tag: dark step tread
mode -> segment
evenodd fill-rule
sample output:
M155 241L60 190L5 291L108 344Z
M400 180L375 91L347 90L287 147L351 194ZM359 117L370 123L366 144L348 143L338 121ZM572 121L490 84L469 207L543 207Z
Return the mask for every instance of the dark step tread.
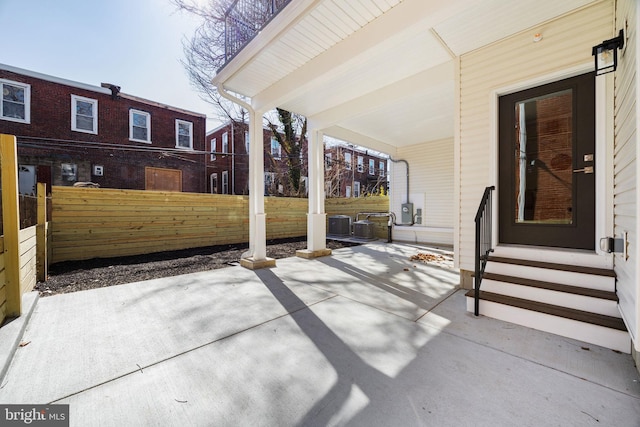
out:
M591 289L577 286L567 285L524 278L498 274L494 273L484 273L483 280L491 280L538 288L584 296L614 301L618 302L618 298L615 292L595 289Z
M602 276L615 278L616 274L613 270L609 269L561 264L537 261L511 258L491 256L487 257L489 262L495 262L525 266L550 269L564 271Z
M480 291L480 299L483 300L502 304L524 309L538 312L583 322L618 330L626 332L627 329L622 319L614 317L548 304L484 291ZM474 290L470 290L465 295L469 297L474 297Z

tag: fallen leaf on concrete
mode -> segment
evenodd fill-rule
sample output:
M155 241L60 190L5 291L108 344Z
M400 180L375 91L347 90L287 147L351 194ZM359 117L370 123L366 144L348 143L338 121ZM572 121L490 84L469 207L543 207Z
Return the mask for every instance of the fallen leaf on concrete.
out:
M425 253L419 253L415 255L412 255L410 258L411 261L432 262L447 261L448 259L442 255L433 254Z

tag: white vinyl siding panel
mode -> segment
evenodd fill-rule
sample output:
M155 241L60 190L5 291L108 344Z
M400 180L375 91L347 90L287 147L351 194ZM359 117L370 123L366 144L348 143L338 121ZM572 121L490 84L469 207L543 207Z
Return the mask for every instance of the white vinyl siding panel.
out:
M445 139L406 147L398 148L394 159L406 159L409 163L410 181L409 179L410 202L414 204L414 215L418 208L422 208L422 223L409 227L396 228L393 232L395 240L428 243L453 244L454 212L454 144L453 139ZM401 205L406 202L406 167L404 163L391 163L391 182L393 187L391 191L390 209L395 213L399 223L401 216Z
M495 158L498 153L493 151L496 147L493 140L497 123L494 92L506 87L517 87L523 82L531 82L544 76L592 63L591 49L594 44L611 37L613 33L613 3L605 1L583 9L460 57L460 187L458 259L458 267L465 270L474 270L474 217L485 186L496 185ZM534 44L532 35L541 31L543 40Z
M634 341L636 349L640 349L638 337L639 328L638 273L639 254L637 249L639 241L638 232L638 203L639 181L637 157L638 153L638 136L637 132L638 120L637 87L637 29L634 24L637 23L637 3L632 0L619 0L616 15L616 28L623 28L625 20L631 24L626 30L626 40L624 50L619 56L619 64L615 76L614 149L614 232L616 237L620 237L626 231L630 242L627 260L623 254L615 254L614 267L617 277L616 289L618 294L620 310Z

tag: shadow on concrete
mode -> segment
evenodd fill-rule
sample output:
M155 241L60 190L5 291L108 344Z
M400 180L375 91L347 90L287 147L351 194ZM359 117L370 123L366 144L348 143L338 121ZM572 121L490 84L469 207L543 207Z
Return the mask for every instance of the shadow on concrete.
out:
M338 378L332 388L308 411L306 415L297 425L302 426L316 425L321 426L329 425L337 410L349 399L354 385L358 387L367 397L371 402L376 401L382 390L391 390L394 379L374 368L367 363L328 326L313 312L313 305L302 309L298 308L302 302L282 281L272 270L267 269L256 271L257 275L273 295L283 306L301 330L313 343L335 370ZM395 408L395 410L412 412L412 408L408 404L403 408Z
M450 286L446 291L441 293L438 298L429 297L424 293L411 288L388 279L384 279L380 275L374 274L334 258L320 259L321 262L329 267L335 268L352 276L357 280L362 281L383 291L387 292L407 301L428 312L434 308L441 301L440 297L443 297L455 291L456 286ZM441 279L423 271L419 273L428 276L432 280L440 282ZM408 274L413 276L416 281L425 281L416 277L414 272L410 270ZM425 313L420 313L420 318Z

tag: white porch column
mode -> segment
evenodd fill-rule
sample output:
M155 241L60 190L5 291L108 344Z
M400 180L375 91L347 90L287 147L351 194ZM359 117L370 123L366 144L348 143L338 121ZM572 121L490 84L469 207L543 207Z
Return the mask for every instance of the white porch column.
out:
M324 155L323 132L311 128L309 132L308 163L308 171L309 193L308 204L309 208L307 220L307 250L296 251L297 256L305 258L313 258L332 254L330 250L326 248L326 215L324 205L325 201L324 184Z
M249 138L250 142L249 163L249 252L244 254L240 262L243 267L251 269L255 269L275 266L275 260L266 257L266 216L264 206L264 158L262 120L262 112L257 112L249 111Z

